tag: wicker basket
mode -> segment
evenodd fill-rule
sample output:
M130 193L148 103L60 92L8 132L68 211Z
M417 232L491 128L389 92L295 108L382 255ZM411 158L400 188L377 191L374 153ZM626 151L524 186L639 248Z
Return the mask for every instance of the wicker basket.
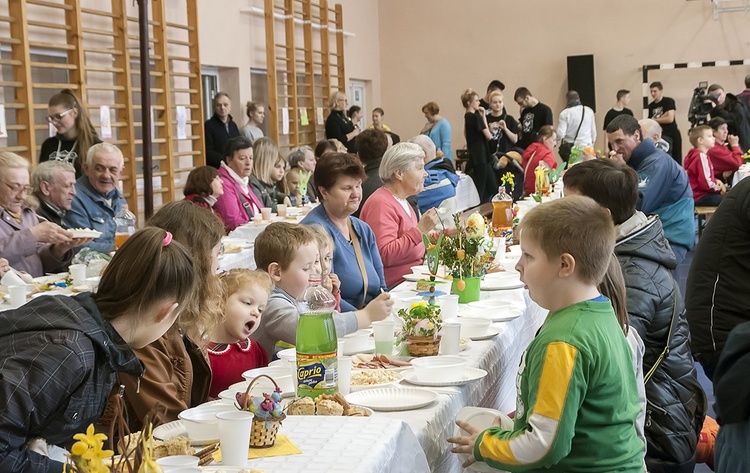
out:
M254 416L252 423L249 447L254 448L266 448L274 445L278 431L282 421L287 417L283 413L279 418L272 417L268 419L262 419ZM244 405L240 407L244 410L249 411L249 407L251 403L250 398L250 393L253 386L259 379L264 377L270 380L277 389L280 386L269 376L264 374L256 377L250 382L246 390Z
M435 337L425 337L413 336L407 337L409 353L414 357L431 356L437 355L439 351L441 336Z

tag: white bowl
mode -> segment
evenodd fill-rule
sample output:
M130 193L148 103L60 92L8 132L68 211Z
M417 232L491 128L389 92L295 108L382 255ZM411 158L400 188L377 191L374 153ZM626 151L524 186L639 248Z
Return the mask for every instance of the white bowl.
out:
M344 348L343 346L344 353L359 353L368 350L370 343L370 336L372 331L368 329L363 329L347 335L343 336L344 344Z
M468 305L471 309L472 314L476 314L477 317L485 318L506 317L511 307L510 303L497 300L482 300L468 303Z
M175 468L180 467L197 467L199 463L200 459L196 456L190 455L177 455L173 456L169 456L160 458L156 460L156 463L161 466L162 466L165 471L170 471Z
M258 368L246 371L242 375L245 380L250 381L260 375L266 375L271 377L279 386L283 392L289 392L293 391L292 373L288 366L280 366L276 367L268 367ZM272 382L266 378L261 378L255 383L254 387L262 387L267 392L272 392L275 388Z
M485 335L492 321L488 318L459 317L457 321L462 324L461 333L462 337L469 338Z
M204 441L219 439L218 421L216 418L216 414L237 409L224 403L219 404L204 404L181 412L178 417L183 423L187 431L188 436L191 440Z
M426 265L418 265L416 266L411 266L411 270L414 275L421 276L425 273L429 273L428 266Z
M424 381L445 382L455 381L461 378L461 376L466 366L467 362L465 358L458 356L430 356L428 357L414 358L411 363L415 371L417 378Z

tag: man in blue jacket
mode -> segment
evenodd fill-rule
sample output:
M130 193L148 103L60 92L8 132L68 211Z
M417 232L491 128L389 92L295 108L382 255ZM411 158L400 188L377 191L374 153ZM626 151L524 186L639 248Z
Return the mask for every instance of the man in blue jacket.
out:
M417 135L407 141L418 144L425 152L424 164L427 175L424 181L424 190L417 195L419 210L423 213L434 207L439 209L439 214L444 226L451 228L455 226L453 222L453 214L457 212L456 187L460 178L455 172L452 162L444 157L437 158L436 147L430 138L425 135Z
M650 138L643 139L639 123L634 117L623 115L612 120L606 130L608 140L613 148L614 158L622 161L638 173L639 181L639 197L636 209L646 214L658 214L662 222L665 236L670 243L678 264L683 261L688 250L695 245L694 206L692 193L686 173L678 164L663 151L657 148Z
M114 145L107 143L100 143L90 147L83 165L83 175L77 179L75 186L76 193L70 209L62 220L67 228L90 228L103 233L100 237L86 245L94 250L107 254L115 249L114 243L116 230L116 224L114 219L126 202L118 188L118 182L122 174L124 163L122 152Z

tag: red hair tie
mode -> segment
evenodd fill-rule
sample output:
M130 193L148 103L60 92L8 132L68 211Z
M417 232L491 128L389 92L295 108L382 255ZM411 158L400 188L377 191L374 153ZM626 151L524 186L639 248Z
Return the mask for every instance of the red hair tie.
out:
M164 247L170 244L172 240L172 235L169 231L165 231L166 234L162 242L162 246Z

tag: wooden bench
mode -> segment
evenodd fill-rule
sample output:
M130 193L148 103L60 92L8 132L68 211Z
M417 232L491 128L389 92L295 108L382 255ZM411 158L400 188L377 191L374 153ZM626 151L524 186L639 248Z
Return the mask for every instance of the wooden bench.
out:
M704 224L708 222L711 217L716 210L717 207L705 206L701 206L699 207L695 207L694 212L697 217L698 227L698 238L700 239L702 232Z

